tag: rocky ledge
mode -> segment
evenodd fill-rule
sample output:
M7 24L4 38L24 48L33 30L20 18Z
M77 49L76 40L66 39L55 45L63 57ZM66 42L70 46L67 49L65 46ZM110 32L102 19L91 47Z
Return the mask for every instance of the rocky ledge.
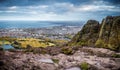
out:
M79 48L74 54L70 55L66 55L62 53L56 54L58 55L42 54L35 54L31 52L13 51L15 52L5 51L0 51L0 70L119 70L120 68L120 58L108 57L110 56L105 57L99 56L97 54L94 53L99 53L100 55L100 53L105 54L107 52L106 56L107 55L111 55L115 53L114 51L109 51L111 50L100 48L102 49L98 48L89 48L83 47L85 48ZM90 51L95 52L93 53L95 54L90 54Z

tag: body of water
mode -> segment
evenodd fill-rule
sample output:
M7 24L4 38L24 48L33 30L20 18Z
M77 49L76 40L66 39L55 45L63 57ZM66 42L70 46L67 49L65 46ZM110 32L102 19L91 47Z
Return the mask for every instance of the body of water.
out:
M79 26L83 25L83 22L69 22L71 21L65 22L58 22L44 21L0 21L0 28L40 28L47 27L60 26Z
M10 45L3 45L3 49L7 50L8 49L14 49L14 47Z

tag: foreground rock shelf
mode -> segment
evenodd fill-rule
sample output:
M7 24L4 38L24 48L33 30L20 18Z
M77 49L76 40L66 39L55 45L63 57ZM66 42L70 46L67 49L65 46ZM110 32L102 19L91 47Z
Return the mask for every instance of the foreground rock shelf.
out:
M72 67L68 69L65 70L82 70L78 67Z
M53 56L48 54L34 54L31 52L26 53L22 52L14 52L6 51L5 50L4 55L2 51L0 51L1 55L0 60L1 67L0 65L0 70L6 70L4 69L11 70L82 70L80 66L83 62L85 62L89 64L89 70L116 70L120 69L120 64L119 66L120 60L120 58L116 58L104 57L99 57L96 55L90 55L89 52L84 52L80 50L76 51L73 55L67 55L60 53L56 55ZM83 49L91 49L95 51L97 51L95 50L99 48L80 48ZM102 49L101 53L102 52L107 52L105 51L109 52L108 51L107 49ZM114 52L109 50L110 53L112 53Z

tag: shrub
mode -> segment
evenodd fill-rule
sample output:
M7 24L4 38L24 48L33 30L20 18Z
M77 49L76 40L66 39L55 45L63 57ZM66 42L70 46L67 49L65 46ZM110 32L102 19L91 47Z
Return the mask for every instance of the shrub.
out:
M25 47L25 52L34 52L35 48L33 48L29 45L27 45L26 49Z
M21 49L22 47L19 45L17 45L13 43L10 45L17 49Z
M96 47L104 47L104 42L100 39L98 39L95 44Z
M120 58L120 54L112 54L112 57L116 58Z
M59 60L58 59L54 59L54 58L51 60L55 63L59 63Z
M83 61L80 65L80 68L83 70L88 70L90 67L88 63L84 62Z
M32 46L28 45L27 44L26 49L32 49Z
M48 52L45 50L41 50L41 54L46 54Z
M80 42L82 41L78 42L78 45L82 46L86 46L87 44L84 42Z
M73 54L73 52L72 48L68 47L68 48L65 47L61 49L61 52L67 55L69 55Z

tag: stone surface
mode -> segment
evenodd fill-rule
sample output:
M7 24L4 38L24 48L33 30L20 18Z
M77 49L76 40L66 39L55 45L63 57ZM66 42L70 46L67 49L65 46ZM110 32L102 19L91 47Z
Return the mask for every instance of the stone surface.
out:
M72 67L68 69L64 69L67 70L82 70L78 67Z
M85 46L94 47L94 46L96 47L105 48L120 52L120 16L107 16L106 19L105 17L100 25L99 22L95 20L88 20L86 24L85 24L81 30L81 31L78 32L72 39L68 44L70 46Z
M99 37L97 41L96 42L96 46L106 48L112 49L110 50L120 51L120 16L113 16L115 17L111 16L108 16L104 19L103 20L101 24L101 27L99 33Z
M53 59L41 59L38 61L42 62L47 63L55 63L51 60Z
M68 44L68 45L75 46L75 45L80 46L89 46L87 45L92 46L93 46L97 39L100 25L99 26L99 22L95 20L88 20L86 24L85 24L81 30L81 31L78 32L72 39Z
M11 70L16 70L14 69L21 70L34 70L32 69L39 70L66 70L64 69L68 70L75 69L75 70L79 70L79 69L75 67L79 66L81 63L85 62L93 66L92 68L96 67L95 68L95 70L107 70L116 69L116 70L120 68L119 62L120 64L120 62L118 58L111 59L110 57L99 57L95 55L89 55L89 52L84 52L80 50L76 51L73 55L66 55L61 53L57 55L52 56L54 55L44 54L33 54L32 52L30 53L17 52L13 52L5 51L3 55L2 53L0 59L2 66L0 66L0 70L6 70L4 69ZM89 48L85 47L80 49L92 49L94 51L98 48ZM52 59L57 59L58 61L57 63L53 62Z

